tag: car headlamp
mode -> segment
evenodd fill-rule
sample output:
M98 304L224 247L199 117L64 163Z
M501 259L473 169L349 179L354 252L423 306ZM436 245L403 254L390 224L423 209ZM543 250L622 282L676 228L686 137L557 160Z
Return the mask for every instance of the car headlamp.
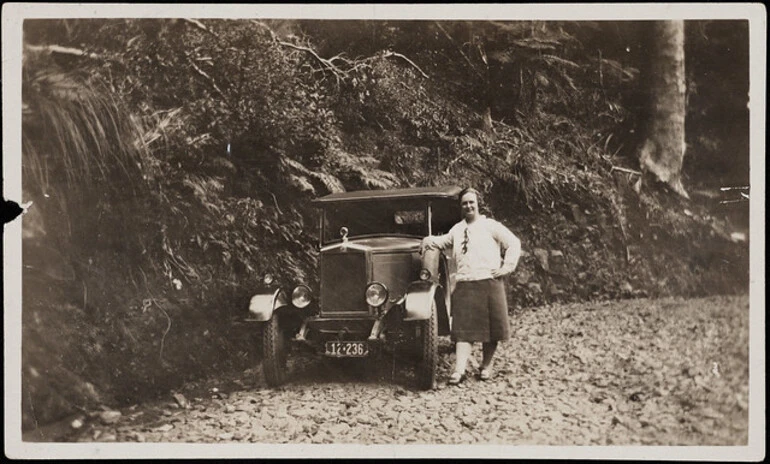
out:
M366 301L368 305L375 307L379 307L387 301L388 295L388 291L386 287L382 284L378 282L373 282L368 285L366 289Z
M303 285L298 285L292 292L292 304L296 307L301 309L306 307L310 304L311 300L311 291L307 286Z
M427 269L421 269L419 275L420 280L426 281L430 279L431 277L431 272Z
M270 286L274 281L274 279L273 275L268 273L264 275L263 280L264 285Z

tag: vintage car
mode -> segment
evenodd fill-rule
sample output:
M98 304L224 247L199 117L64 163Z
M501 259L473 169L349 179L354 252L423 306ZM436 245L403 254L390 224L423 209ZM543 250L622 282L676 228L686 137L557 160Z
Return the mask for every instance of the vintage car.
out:
M257 322L261 335L264 377L269 386L277 386L287 381L287 360L292 347L299 344L330 357L374 357L396 339L409 343L415 356L416 384L424 390L435 386L438 336L450 334L451 315L450 300L454 267L450 259L438 250L427 250L421 254L421 241L425 236L445 233L461 218L458 199L461 188L452 186L335 193L313 200L319 209L319 289L300 282L287 286L277 285L269 274L264 277L263 286L250 300L247 320Z

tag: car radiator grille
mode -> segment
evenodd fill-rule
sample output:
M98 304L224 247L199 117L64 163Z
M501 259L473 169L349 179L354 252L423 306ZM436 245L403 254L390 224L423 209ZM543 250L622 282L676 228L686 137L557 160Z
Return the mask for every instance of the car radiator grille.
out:
M328 254L321 257L321 309L323 313L336 312L368 312L368 307L365 301L365 287L367 282L365 254L358 252Z
M415 262L411 253L399 253L397 254L390 254L374 255L373 260L374 275L373 280L383 283L389 289L389 299L397 299L404 295L408 284L412 281L418 278L419 261Z

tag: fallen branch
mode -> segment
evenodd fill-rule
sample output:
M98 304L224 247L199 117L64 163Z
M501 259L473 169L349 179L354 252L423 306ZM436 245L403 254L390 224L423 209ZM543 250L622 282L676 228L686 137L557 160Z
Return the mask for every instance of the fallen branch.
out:
M163 355L164 345L165 339L170 330L172 326L172 321L170 317L163 307L153 298L154 303L161 311L167 319L168 323L166 329L163 334L160 345L160 349L159 356L160 360L163 361Z
M188 277L194 278L200 281L201 277L194 268L193 268L180 256L175 255L170 249L165 250L168 256L171 263L176 266L181 273L181 275L188 283L192 283Z
M454 163L455 164L458 161L465 158L469 152L465 150L462 154L455 158L450 161L447 165L446 169L444 170L444 174L448 174L450 169Z
M279 214L283 214L279 206L278 205L277 199L273 192L269 192L271 195L274 201L275 206Z
M630 251L628 245L628 238L623 221L623 217L622 208L618 204L613 201L612 204L616 210L617 219L621 232L624 246L625 250L625 255L626 263L630 264L631 260Z
M355 62L343 57L344 53L340 53L328 59L328 61L332 63L337 60L343 61L344 62L349 65L351 65Z
M304 52L312 56L314 60L321 64L324 69L333 73L338 83L343 79L348 77L351 72L355 72L362 67L370 66L369 63L377 57L371 57L360 60L352 60L345 58L342 54L338 54L328 59L322 57L312 48L281 40L273 30L269 26L258 20L252 20L252 23L264 28L270 35L272 39L276 44L296 50ZM393 51L387 51L382 54L382 58L396 57L404 60L419 72L425 79L430 78L419 66L410 59L404 55ZM335 65L335 61L342 62L350 68L345 70Z
M451 36L442 26L437 20L435 24L444 34L457 48L460 53L465 60L478 77L485 77L477 68L463 50L461 46L459 46Z
M28 390L29 405L31 410L31 414L34 422L35 424L35 430L39 430L39 424L37 416L35 411L33 398L32 395L32 391Z
M625 172L631 174L638 175L642 176L642 173L638 171L626 168L616 166L612 166L610 172L611 173L616 170L618 171Z
M383 54L383 58L387 58L393 56L400 58L406 61L420 73L424 78L428 79L430 77L426 73L419 68L414 62L407 57L402 54L390 51L388 51Z
M503 139L496 142L494 143L499 144L504 144L510 146L514 148L518 148L518 145L517 145L512 142L508 140Z
M272 39L276 42L278 40L274 31L268 26L262 22L257 20L251 20L251 23L261 27L266 30L270 34Z
M183 21L216 37L218 37L218 36L199 21L194 19L188 18L182 18Z
M170 317L163 307L159 303L154 296L149 287L148 280L146 275L142 268L139 269L143 276L145 284L146 289L150 296L150 298L143 300L143 305L142 312L144 313L153 304L159 308L167 319L168 324L164 333L161 340L159 355L159 359L163 362L163 354L165 339L172 326L172 321Z
M714 199L719 197L718 193L707 190L695 190L691 192L690 191L691 195L703 197L710 199Z
M217 93L218 95L224 99L226 98L224 94L219 87L215 83L213 78L195 64L193 60L188 56L188 62L197 73L209 82L212 87Z
M277 35L269 26L258 20L251 20L252 23L265 29L270 35L272 40L279 45L295 49L296 50L306 52L312 56L325 68L332 71L334 73L338 83L341 77L347 74L332 63L337 59L345 59L338 55L329 59L325 59L319 56L315 51L308 47L301 46L280 40Z
M313 50L311 48L297 45L279 40L276 40L276 43L283 46L306 52L312 56L325 68L333 73L338 82L348 74L343 71L335 65L329 60L321 57Z
M97 59L105 59L105 57L94 53L75 48L56 45L33 45L25 44L24 47L29 50L34 52L49 53L55 53Z

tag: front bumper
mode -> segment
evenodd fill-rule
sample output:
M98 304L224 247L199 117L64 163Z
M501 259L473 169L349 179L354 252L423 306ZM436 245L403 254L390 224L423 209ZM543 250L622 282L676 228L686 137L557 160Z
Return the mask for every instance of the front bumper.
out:
M396 317L401 311L401 306L392 306L377 317L359 318L345 317L314 316L305 319L292 341L298 344L302 344L315 350L322 350L326 341L366 341L374 346L379 345L386 341L385 334L386 329L393 328L397 325L400 318Z

